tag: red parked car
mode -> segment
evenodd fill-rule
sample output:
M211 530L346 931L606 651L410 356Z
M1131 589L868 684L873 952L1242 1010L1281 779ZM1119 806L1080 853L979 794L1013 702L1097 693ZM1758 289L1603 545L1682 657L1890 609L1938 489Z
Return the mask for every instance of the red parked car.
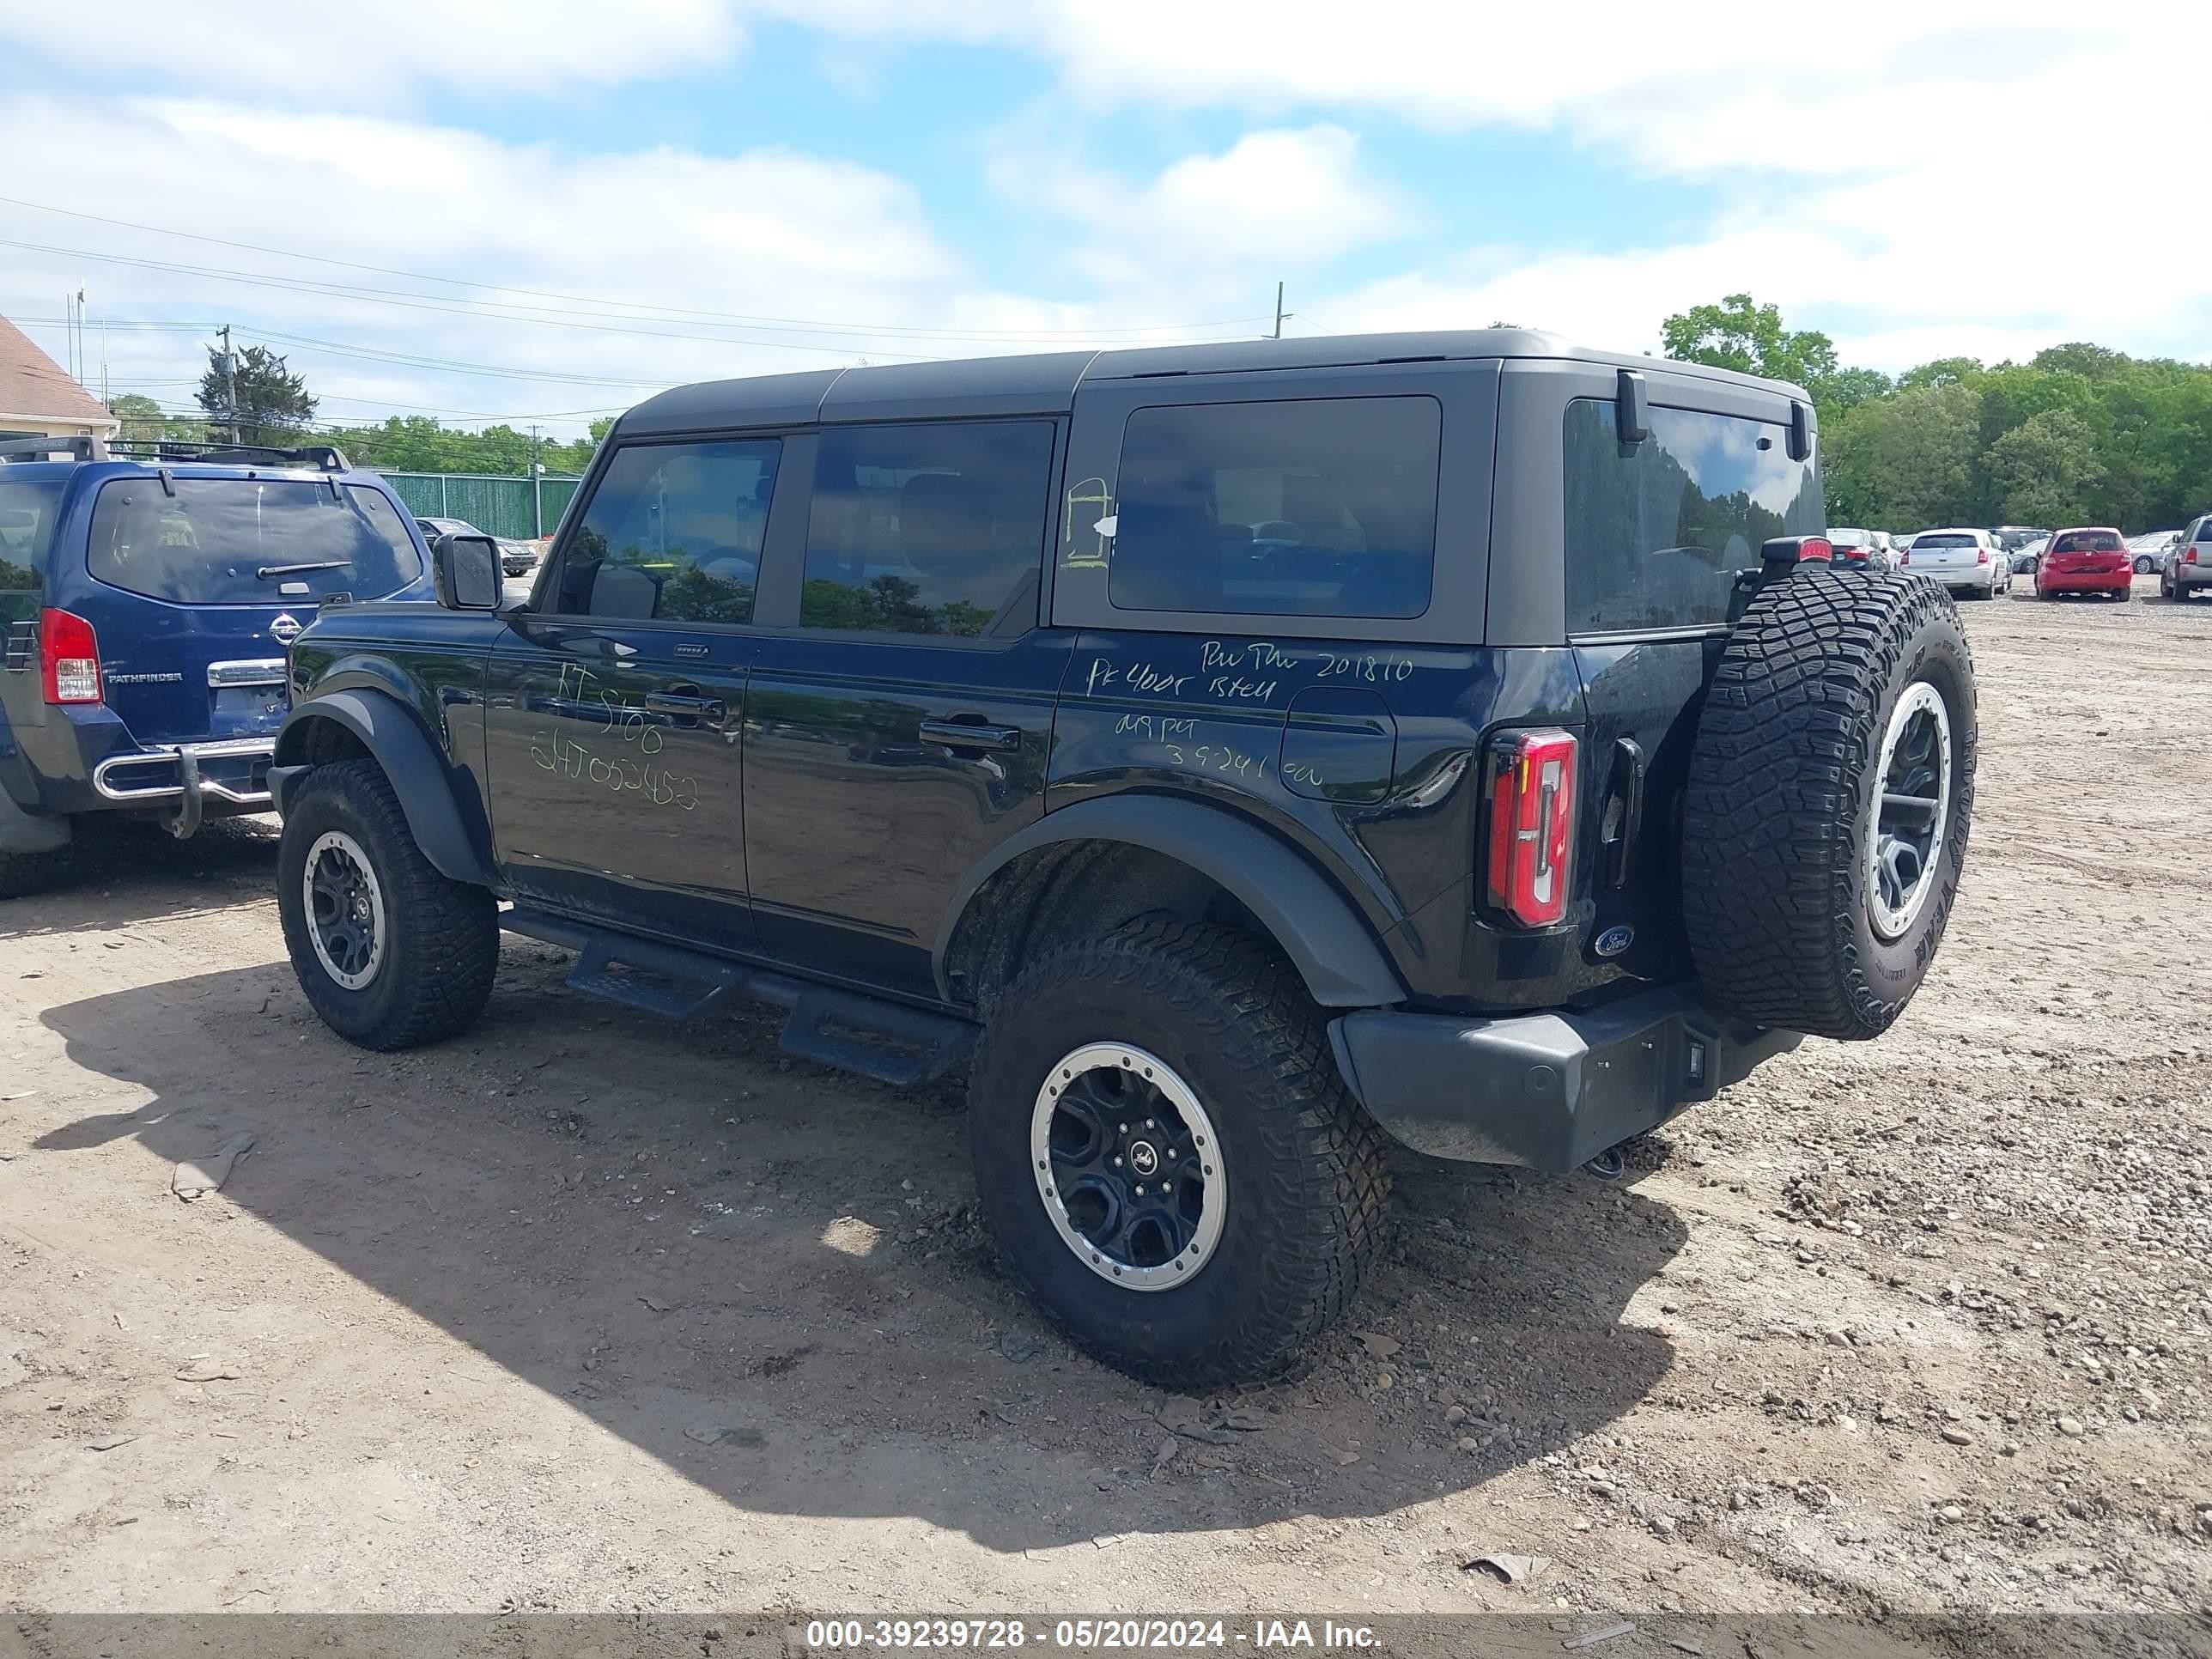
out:
M2105 593L2124 602L2132 596L2133 556L2116 528L2067 529L2054 533L2039 562L2036 578L2038 597L2046 600L2065 592Z

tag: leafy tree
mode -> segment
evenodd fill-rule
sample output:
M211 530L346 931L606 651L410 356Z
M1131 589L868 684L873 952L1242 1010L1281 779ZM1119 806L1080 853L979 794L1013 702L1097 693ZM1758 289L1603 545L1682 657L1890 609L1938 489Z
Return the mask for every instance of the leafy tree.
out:
M1976 465L1980 452L1981 396L1973 387L1955 384L1916 388L1870 402L1850 412L1826 434L1830 522L1906 530L1973 520L1978 493Z
M1820 396L1823 384L1838 370L1834 345L1826 335L1813 331L1789 331L1775 305L1757 306L1749 294L1735 294L1715 304L1703 304L1666 319L1661 331L1667 357L1797 382Z
M116 396L108 404L109 412L122 422L118 436L125 440L155 441L167 436L167 423L158 404L150 397L136 393Z
M286 359L259 345L233 351L234 369L227 377L220 349L208 347L210 363L196 398L213 422L237 432L240 442L278 443L294 441L309 429L318 402L307 392L303 376L289 373Z
M1998 439L1988 450L1986 465L1996 517L2005 522L2057 526L2080 520L2088 494L2102 479L2102 469L2096 458L2095 434L2082 416L2065 409L2051 409L2037 415Z

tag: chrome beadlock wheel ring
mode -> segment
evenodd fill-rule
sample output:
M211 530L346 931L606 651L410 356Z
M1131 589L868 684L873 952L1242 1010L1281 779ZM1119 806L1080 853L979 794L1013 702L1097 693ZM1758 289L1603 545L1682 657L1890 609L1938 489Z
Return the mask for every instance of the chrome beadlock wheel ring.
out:
M1053 1066L1035 1099L1030 1139L1032 1172L1047 1215L1064 1243L1097 1276L1128 1290L1158 1292L1188 1283L1211 1261L1222 1237L1227 1209L1227 1174L1216 1129L1192 1088L1167 1063L1144 1049L1116 1042L1078 1047Z
M1865 853L1867 903L1871 930L1886 944L1899 939L1917 922L1936 886L1948 827L1953 779L1952 732L1948 708L1937 688L1925 680L1914 682L1900 698L1886 727L1875 774L1879 794L1868 828Z

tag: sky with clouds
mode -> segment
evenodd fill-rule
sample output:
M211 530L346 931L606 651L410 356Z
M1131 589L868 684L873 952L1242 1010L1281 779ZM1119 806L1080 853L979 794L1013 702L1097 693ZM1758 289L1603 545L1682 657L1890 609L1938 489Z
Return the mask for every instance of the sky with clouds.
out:
M1671 5L1047 0L387 0L374 9L276 14L241 0L101 0L96 28L64 6L0 9L0 152L38 157L0 180L0 310L61 358L64 293L87 294L86 380L186 405L214 325L288 353L335 421L424 412L463 426L504 417L566 436L667 383L821 365L1253 335L1271 328L1275 283L1287 283L1291 334L1520 323L1612 348L1651 349L1668 313L1741 289L1835 337L1846 361L1893 370L1938 356L2021 356L2071 338L2198 361L2212 356L2212 252L2204 248L2212 5L1923 0L1815 6Z

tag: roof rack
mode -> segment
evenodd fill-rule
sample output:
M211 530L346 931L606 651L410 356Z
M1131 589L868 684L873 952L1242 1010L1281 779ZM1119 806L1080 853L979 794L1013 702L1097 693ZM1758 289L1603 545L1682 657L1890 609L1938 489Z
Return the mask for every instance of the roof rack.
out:
M266 465L313 465L331 472L352 470L345 454L333 444L311 444L292 447L209 442L165 439L120 439L109 441L110 452L134 452L123 459L142 459L141 452L150 452L149 459L167 462L258 462Z
M67 453L83 463L108 459L108 449L102 439L95 435L73 434L0 438L0 462L45 462L58 453Z

